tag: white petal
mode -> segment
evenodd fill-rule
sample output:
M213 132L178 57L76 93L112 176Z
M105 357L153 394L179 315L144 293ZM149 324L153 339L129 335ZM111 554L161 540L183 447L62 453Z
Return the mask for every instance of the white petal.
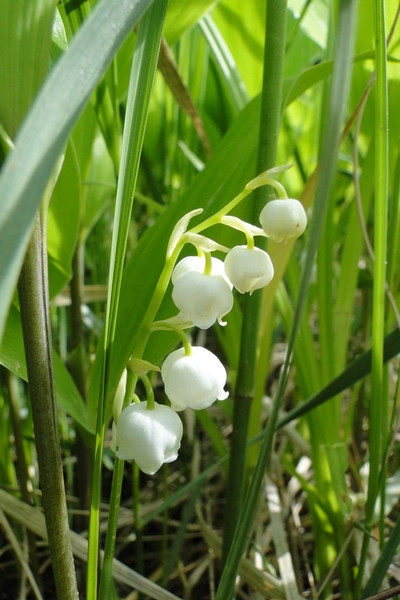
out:
M229 394L223 389L226 382L226 372L224 367L217 357L207 349L193 346L191 356L186 356L183 348L174 351L166 358L162 366L161 373L167 395L171 402L172 406L175 410L182 410L188 407L195 409L207 408L217 400L224 400Z
M117 427L117 456L122 459L134 459L141 470L148 474L154 474L164 462L171 462L177 458L183 431L182 424L178 416L171 408L155 403L155 407L152 411L147 409L147 402L132 404L123 410L118 420Z
M212 326L218 320L222 319L233 307L233 297L230 286L220 275L205 275L204 273L193 271L189 271L182 274L177 280L173 288L172 296L173 301L180 311L183 319L188 319L192 321L194 325L202 329L206 329Z

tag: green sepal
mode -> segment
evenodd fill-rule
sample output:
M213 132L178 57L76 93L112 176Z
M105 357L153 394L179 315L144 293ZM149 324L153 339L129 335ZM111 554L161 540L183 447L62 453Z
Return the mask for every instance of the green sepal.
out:
M127 368L142 378L144 376L150 371L160 372L160 368L157 366L145 360L135 358L131 358L128 362L126 366Z

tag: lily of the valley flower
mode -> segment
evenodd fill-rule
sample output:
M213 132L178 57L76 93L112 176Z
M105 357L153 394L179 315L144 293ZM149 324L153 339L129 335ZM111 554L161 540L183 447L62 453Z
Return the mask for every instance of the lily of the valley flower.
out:
M272 280L274 273L273 265L268 253L258 248L249 249L245 244L244 246L235 246L227 255L224 262L225 272L236 289L241 293L252 292L267 285Z
M286 241L290 239L297 239L305 230L307 223L307 217L303 206L300 201L293 199L277 199L269 201L260 213L260 221L266 235L273 240L278 243Z
M186 355L183 347L168 355L161 368L161 374L164 384L166 393L174 410L182 410L188 407L195 409L203 409L208 407L217 400L225 400L229 394L224 389L227 377L226 370L218 358L211 351L199 346L192 346L190 355Z
M116 437L117 455L121 460L133 459L141 470L146 473L152 475L165 463L172 462L177 458L183 432L182 422L176 412L167 406L156 403L154 409L147 410L147 401L134 403L125 408L120 414L116 428Z
M221 325L225 324L222 319L232 308L233 304L232 285L225 274L223 262L215 257L211 258L211 274L205 274L205 257L193 256L185 258L176 265L172 275L172 281L173 285L172 298L178 308L183 319L192 321L194 325L202 329L206 329L212 326L217 320Z

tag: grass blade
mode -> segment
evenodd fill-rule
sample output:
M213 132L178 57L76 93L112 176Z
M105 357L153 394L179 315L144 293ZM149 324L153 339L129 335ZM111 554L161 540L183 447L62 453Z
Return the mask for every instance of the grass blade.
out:
M296 407L296 408L287 413L283 419L279 421L277 428L280 428L297 418L309 412L313 409L339 394L371 373L372 353L370 349L355 360L339 375L326 386L316 394ZM386 363L397 355L400 351L400 332L397 328L392 333L385 337L384 343L383 362Z
M96 598L99 512L101 485L102 452L106 422L106 403L110 356L114 344L117 316L119 309L122 277L135 188L147 119L150 97L156 69L166 5L166 0L157 0L144 16L139 26L137 42L132 64L121 156L121 162L117 192L109 274L109 288L106 311L104 349L100 386L100 400L98 410L93 479L93 489L91 513L91 535L89 539L88 579L88 598ZM114 551L116 519L118 511L121 484L121 461L117 460L117 464L114 474L118 483L113 482L111 502L109 531L107 537L100 593L100 598L108 598L110 593L112 564Z
M377 594L384 578L387 574L388 569L393 559L397 552L400 541L400 517L398 517L397 521L385 546L369 578L362 595L362 599L368 598L370 596Z

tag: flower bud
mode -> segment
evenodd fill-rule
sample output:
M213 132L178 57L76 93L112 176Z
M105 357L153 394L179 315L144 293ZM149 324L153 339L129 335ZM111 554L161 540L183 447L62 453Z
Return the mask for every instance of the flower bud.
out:
M178 308L183 319L192 321L194 325L202 329L206 329L212 326L217 320L222 325L226 324L221 320L232 308L233 304L232 285L228 280L223 267L223 262L213 257L211 274L204 274L205 257L188 257L179 262L172 275L173 290L172 297L173 301Z
M267 285L272 280L274 273L273 265L268 253L258 248L249 249L246 245L234 247L227 255L224 264L226 273L236 289L241 293L252 292Z
M174 410L182 410L188 407L199 410L209 407L216 400L225 400L229 394L224 389L227 377L225 368L219 359L207 349L199 346L192 346L190 355L186 355L183 347L168 355L161 368L161 374L164 384L166 393Z
M276 199L267 203L261 212L260 217L260 221L266 235L277 243L286 241L290 239L297 239L305 230L307 223L307 217L303 206L300 201L293 199Z
M167 406L156 403L154 409L147 410L147 401L134 403L125 408L120 414L116 428L116 442L118 459L133 459L144 473L152 475L164 464L176 460L183 432L182 422L174 410Z

